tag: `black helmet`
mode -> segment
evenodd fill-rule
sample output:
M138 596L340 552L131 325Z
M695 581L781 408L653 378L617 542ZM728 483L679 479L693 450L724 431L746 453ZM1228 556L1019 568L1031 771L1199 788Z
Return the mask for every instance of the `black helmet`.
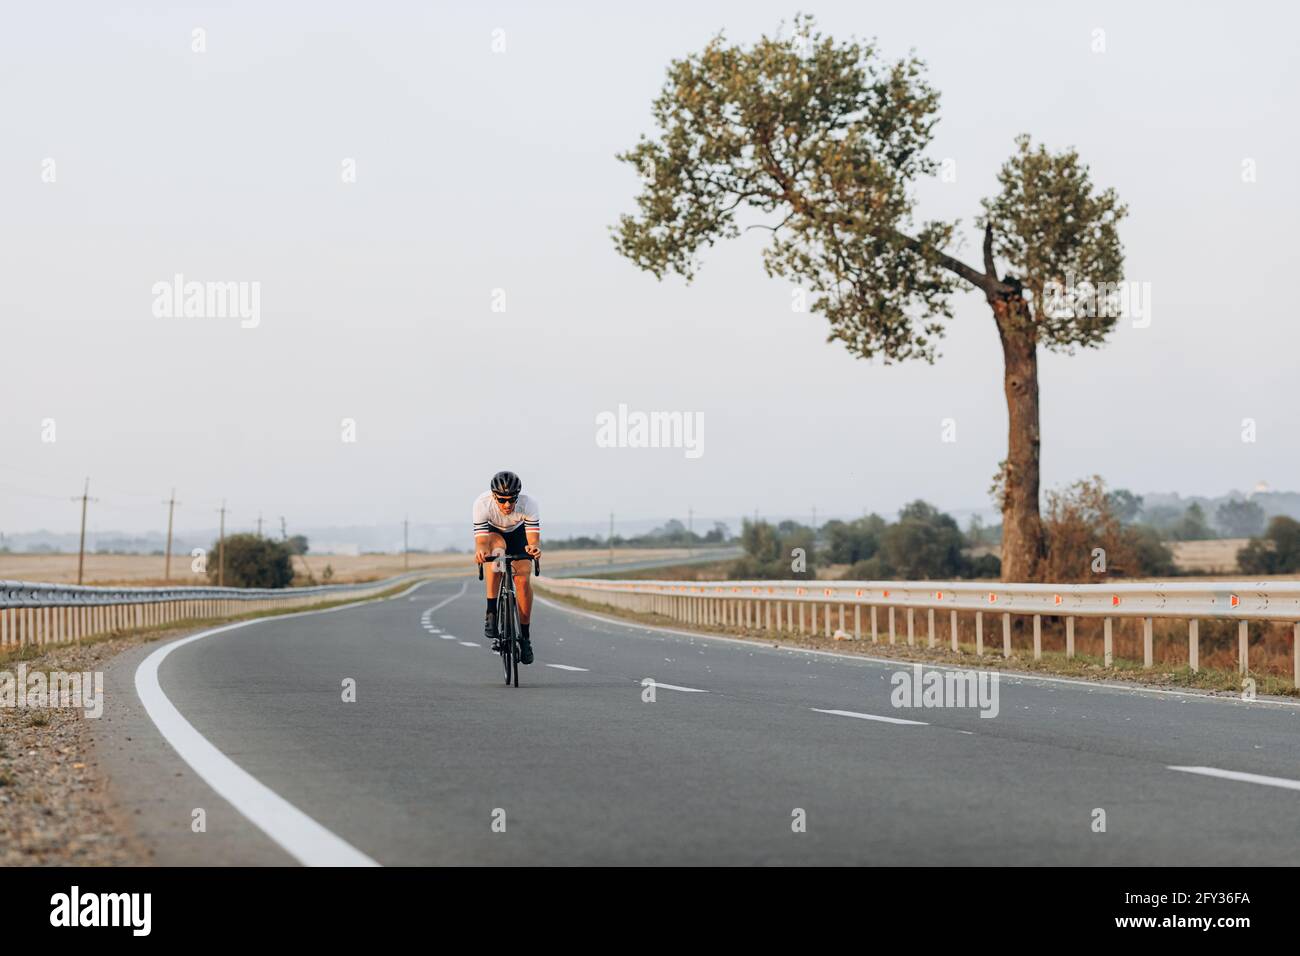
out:
M496 496L513 498L518 496L522 487L521 479L514 473L510 471L500 471L493 476L490 485L491 492Z

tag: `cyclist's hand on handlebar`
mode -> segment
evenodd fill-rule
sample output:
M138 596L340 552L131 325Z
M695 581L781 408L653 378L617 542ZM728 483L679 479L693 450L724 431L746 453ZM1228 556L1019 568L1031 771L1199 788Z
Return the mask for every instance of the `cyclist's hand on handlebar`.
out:
M525 552L533 558L538 558L541 554L541 550L539 546L531 545L525 545Z

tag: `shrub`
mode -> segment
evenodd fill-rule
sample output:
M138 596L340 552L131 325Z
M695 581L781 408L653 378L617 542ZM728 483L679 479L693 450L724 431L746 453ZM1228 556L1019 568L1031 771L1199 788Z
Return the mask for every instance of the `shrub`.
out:
M218 562L224 555L224 585L236 587L279 588L287 587L293 578L292 551L285 542L275 541L252 534L237 534L225 538L224 549L214 542L209 553L208 572L209 580L214 583L222 578Z
M1244 574L1288 574L1300 571L1300 522L1287 516L1278 515L1272 519L1263 538L1252 539L1247 545L1238 551L1238 564Z
M1100 476L1076 482L1065 490L1048 492L1044 521L1047 543L1047 558L1044 565L1044 582L1099 582L1112 577L1156 576L1174 573L1173 556L1153 529L1140 526L1125 526L1116 508L1116 499L1109 495ZM1102 556L1095 554L1101 548Z

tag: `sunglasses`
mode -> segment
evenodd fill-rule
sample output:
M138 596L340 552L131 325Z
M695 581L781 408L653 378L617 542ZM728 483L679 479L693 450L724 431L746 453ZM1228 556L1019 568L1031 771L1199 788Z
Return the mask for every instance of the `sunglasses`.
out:
M494 495L495 500L499 503L512 503L518 500L518 495L507 497L503 497Z

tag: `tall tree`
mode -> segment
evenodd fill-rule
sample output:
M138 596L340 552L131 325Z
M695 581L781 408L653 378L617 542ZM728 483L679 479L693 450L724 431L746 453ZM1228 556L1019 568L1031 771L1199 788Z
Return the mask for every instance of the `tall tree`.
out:
M1126 212L1112 189L1098 193L1074 149L1053 154L1022 136L999 174L1000 192L982 203L982 268L969 265L951 252L959 224L916 219L914 187L919 178L937 174L941 165L925 155L937 119L939 94L924 81L924 62L912 57L885 63L872 43L838 42L817 32L811 17L798 17L789 36L763 37L747 50L716 37L700 52L670 63L665 85L651 107L659 133L618 156L643 176L637 215L624 215L613 231L618 252L660 279L670 271L692 280L702 247L739 235L741 211L773 234L763 259L768 274L794 280L812 289L811 307L830 322L830 336L862 359L935 361L957 288L975 289L987 300L1002 348L1009 427L1008 451L996 483L1003 510L1003 579L1035 581L1046 549L1040 511L1038 346L1064 351L1099 346L1115 323L1123 256L1116 225Z

